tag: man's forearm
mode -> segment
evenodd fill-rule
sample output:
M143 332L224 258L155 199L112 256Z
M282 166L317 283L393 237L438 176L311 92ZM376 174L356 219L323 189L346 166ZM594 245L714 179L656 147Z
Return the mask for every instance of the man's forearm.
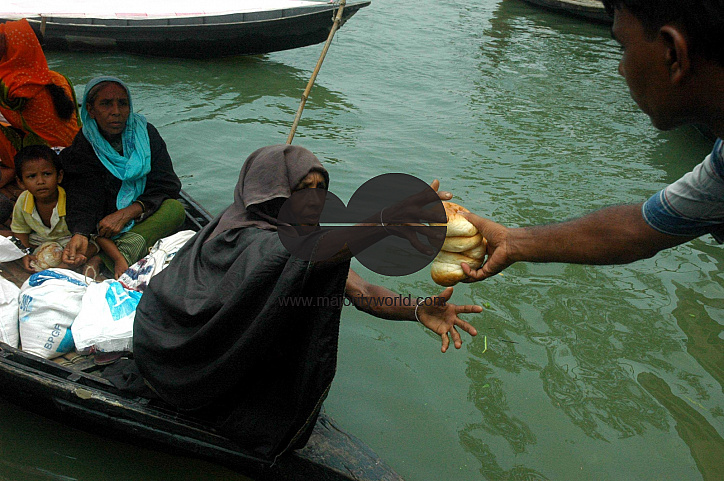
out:
M650 257L665 248L671 247L689 241L692 237L679 237L663 234L650 227L644 220L641 211L641 204L608 207L594 212L580 218L557 224L511 229L509 234L510 256L514 261L545 262L560 262L586 264L623 264Z

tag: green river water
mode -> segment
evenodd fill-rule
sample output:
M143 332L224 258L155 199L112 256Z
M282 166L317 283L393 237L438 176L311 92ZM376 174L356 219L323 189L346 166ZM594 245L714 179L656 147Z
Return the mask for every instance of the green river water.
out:
M483 283L456 286L452 301L485 305L484 313L467 317L481 333L475 338L465 337L463 349L440 353L440 340L414 323L380 321L348 307L343 311L338 372L325 408L344 429L365 441L407 480L724 480L724 276L724 250L707 236L639 263L608 267L520 264ZM511 226L564 220L613 203L638 202L691 169L708 153L712 144L692 128L658 133L635 105L616 69L620 52L606 27L541 11L519 0L375 0L341 29L334 40L308 102L294 142L315 152L331 172L331 190L346 202L363 182L380 173L405 172L429 181L436 178L468 209ZM136 108L155 124L166 141L185 189L214 214L230 203L241 163L257 147L286 141L302 93L322 49L319 45L257 57L201 61L144 58L133 56L47 52L50 66L71 78L80 94L87 80L100 74L118 75L130 85ZM244 477L215 465L148 450L70 429L0 401L0 480L236 480ZM442 289L432 283L427 269L406 277L381 277L356 264L363 277L404 294L435 295Z

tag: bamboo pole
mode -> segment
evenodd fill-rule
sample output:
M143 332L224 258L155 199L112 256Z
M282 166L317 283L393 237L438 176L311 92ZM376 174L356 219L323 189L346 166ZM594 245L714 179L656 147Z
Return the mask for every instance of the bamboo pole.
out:
M46 17L41 14L41 16L40 32L43 37L45 35L46 27Z
M341 0L330 32L318 61L301 99L301 102L297 112L289 135L286 143L291 144L304 108L316 78L330 45L334 35L340 25L343 11L346 4L346 0Z

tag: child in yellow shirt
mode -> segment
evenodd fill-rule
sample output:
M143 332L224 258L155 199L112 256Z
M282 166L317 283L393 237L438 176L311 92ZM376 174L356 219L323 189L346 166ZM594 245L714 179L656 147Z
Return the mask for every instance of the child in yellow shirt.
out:
M65 191L58 184L62 181L63 175L56 153L49 147L42 145L34 145L23 148L15 157L15 166L18 185L26 190L21 193L16 202L13 212L11 227L12 234L19 239L25 247L37 247L46 242L55 242L65 247L71 236L65 221ZM23 261L25 269L31 272L35 271L31 264L36 260L34 254L24 256Z

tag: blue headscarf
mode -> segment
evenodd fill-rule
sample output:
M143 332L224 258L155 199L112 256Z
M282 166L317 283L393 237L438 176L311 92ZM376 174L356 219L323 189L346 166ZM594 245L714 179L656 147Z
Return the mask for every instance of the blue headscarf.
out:
M147 129L147 120L142 114L134 113L129 89L119 78L107 76L93 78L86 86L81 107L81 118L83 123L82 132L93 148L96 155L109 172L122 182L116 201L116 206L119 210L129 206L144 192L146 184L146 177L151 168L151 156L150 141ZM103 82L114 82L122 86L127 91L130 111L122 137L123 155L119 154L102 135L99 130L96 121L90 117L87 109L88 95L93 88ZM125 232L133 226L134 222L132 219L120 232Z

